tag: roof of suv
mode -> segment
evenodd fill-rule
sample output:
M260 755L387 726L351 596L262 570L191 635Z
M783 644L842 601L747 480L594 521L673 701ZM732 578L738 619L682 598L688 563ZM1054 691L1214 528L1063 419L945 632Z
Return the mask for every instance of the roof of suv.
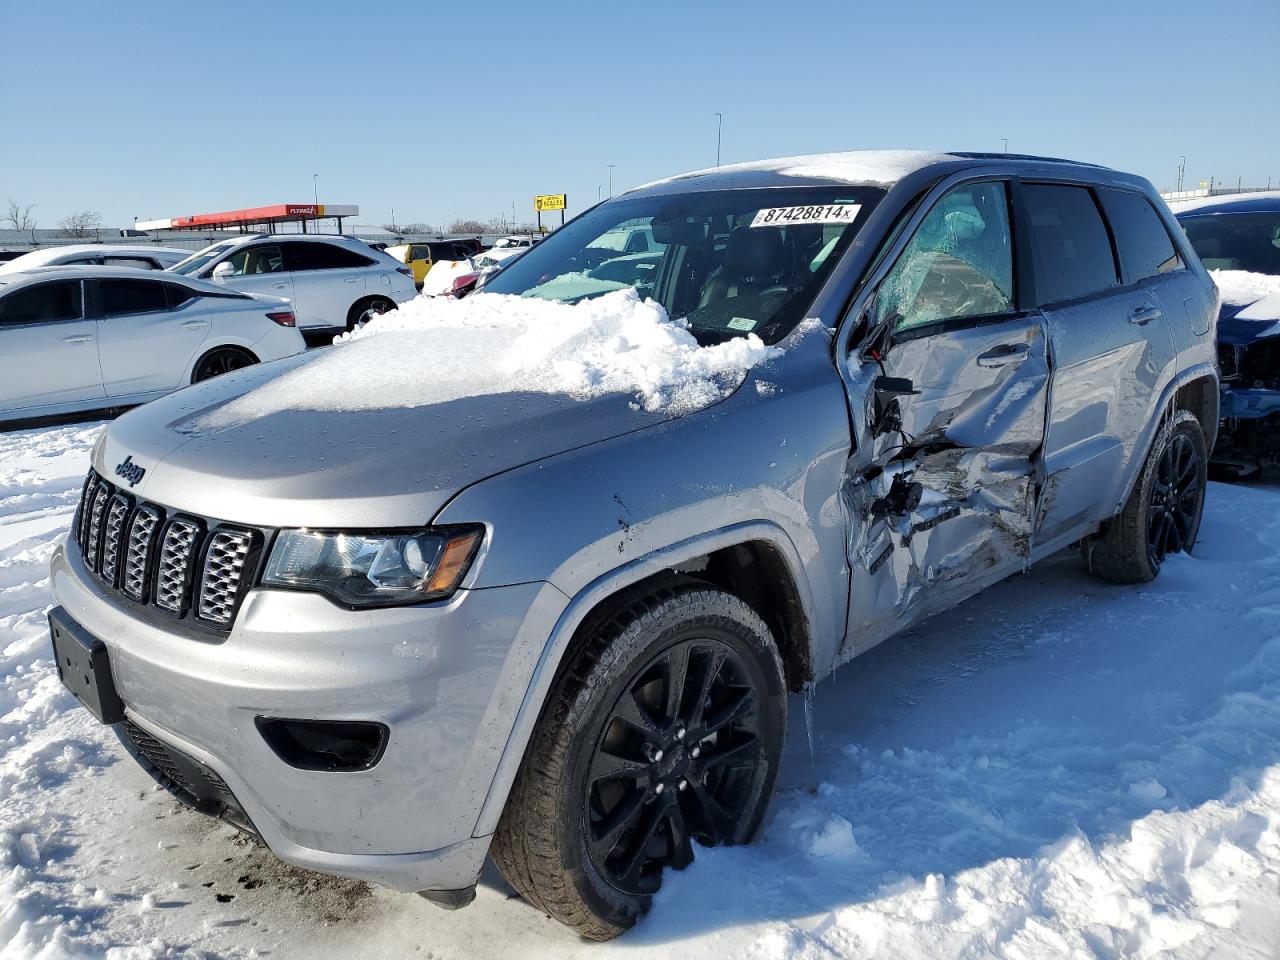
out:
M1170 205L1176 216L1197 216L1227 213L1280 213L1280 190L1247 194L1241 194L1199 198L1181 201L1172 201Z
M627 193L668 192L676 185L683 189L725 189L755 187L798 186L838 183L887 187L917 172L933 166L952 164L958 169L965 165L988 164L1059 166L1088 170L1090 175L1105 174L1107 178L1135 179L1102 166L1065 159L1022 154L964 152L945 153L916 150L867 150L796 156L733 164L699 170L652 182Z

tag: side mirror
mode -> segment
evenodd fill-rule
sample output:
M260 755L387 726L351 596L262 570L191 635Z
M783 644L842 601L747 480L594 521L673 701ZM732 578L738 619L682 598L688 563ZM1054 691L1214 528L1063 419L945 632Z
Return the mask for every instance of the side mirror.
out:
M211 274L211 280L219 283L224 282L235 275L235 268L233 264L227 261L223 261L215 266Z

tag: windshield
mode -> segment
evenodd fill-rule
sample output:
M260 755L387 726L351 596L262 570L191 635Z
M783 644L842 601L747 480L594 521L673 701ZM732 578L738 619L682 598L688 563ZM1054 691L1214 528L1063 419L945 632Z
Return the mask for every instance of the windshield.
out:
M1248 213L1181 217L1180 222L1193 247L1207 269L1240 270L1280 276L1280 213Z
M484 291L574 302L629 287L659 302L673 318L683 320L702 344L755 333L768 344L779 341L803 318L819 289L884 192L881 188L833 186L731 190L619 199L603 203L552 234L489 280Z
M169 272L175 272L190 276L197 274L201 269L233 247L233 243L223 242L206 247L169 268Z

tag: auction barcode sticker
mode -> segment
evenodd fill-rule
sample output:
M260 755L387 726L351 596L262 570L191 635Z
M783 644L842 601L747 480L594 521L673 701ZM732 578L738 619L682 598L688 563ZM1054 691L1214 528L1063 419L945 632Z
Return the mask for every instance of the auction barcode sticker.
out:
M850 223L855 220L861 208L861 204L831 204L829 205L810 205L760 209L752 221L749 227L780 226L804 224Z

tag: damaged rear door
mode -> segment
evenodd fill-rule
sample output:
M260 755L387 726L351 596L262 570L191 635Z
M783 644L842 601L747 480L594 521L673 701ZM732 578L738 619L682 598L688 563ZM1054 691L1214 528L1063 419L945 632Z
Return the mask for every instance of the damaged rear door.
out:
M849 463L844 496L850 527L851 596L845 657L861 651L912 622L950 606L1028 563L1042 466L1050 360L1045 323L1039 311L1020 309L1009 183L998 179L961 184L942 195L926 214L875 290L867 318L871 335L848 361L857 447Z

